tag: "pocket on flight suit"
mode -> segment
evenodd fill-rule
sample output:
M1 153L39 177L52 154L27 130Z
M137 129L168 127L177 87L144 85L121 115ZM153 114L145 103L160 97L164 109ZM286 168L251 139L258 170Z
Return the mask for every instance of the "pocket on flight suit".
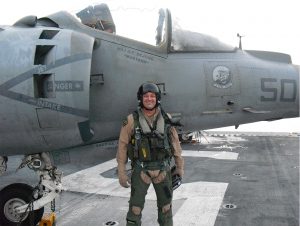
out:
M139 153L138 154L140 162L141 161L151 161L151 155L149 143L147 138L142 138L140 142L139 151L138 149Z

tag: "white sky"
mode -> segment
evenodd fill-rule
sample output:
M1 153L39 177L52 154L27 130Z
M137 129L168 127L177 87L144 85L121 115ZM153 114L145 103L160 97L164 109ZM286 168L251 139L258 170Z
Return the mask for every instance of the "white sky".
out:
M117 29L117 33L124 32L121 28L123 25L131 38L147 34L144 30L151 29L155 32L155 28L150 27L142 17L152 14L154 23L157 23L158 13L158 8L169 8L172 13L173 19L178 19L181 25L190 30L196 31L212 35L216 37L220 40L233 46L238 46L237 32L243 35L243 49L250 49L280 52L291 54L293 63L300 65L300 30L299 26L300 16L298 4L299 0L186 0L182 1L174 0L107 0L102 1L86 0L28 0L24 1L16 0L10 0L1 4L0 13L0 25L11 25L19 19L28 15L34 15L41 17L61 10L65 10L75 13L88 6L104 2L108 4L112 12ZM247 125L241 125L238 131L246 130L255 131L300 131L300 118L295 119L287 119L276 122L268 122L254 123ZM125 16L128 12L135 17ZM129 29L135 27L135 31ZM136 26L131 26L133 22Z

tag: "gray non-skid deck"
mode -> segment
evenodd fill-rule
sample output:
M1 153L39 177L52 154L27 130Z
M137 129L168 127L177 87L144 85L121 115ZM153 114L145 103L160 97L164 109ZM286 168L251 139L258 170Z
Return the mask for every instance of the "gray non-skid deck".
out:
M299 137L295 134L263 134L215 133L211 132L204 137L201 137L201 142L182 144L185 161L185 174L182 186L175 191L173 205L174 225L181 226L193 225L214 226L299 226ZM129 189L121 188L116 177L116 162L114 158L116 143L98 144L80 148L64 153L64 160L70 163L58 165L65 173L63 182L66 190L56 201L56 210L57 220L56 225L60 226L117 225L125 225L125 219L128 207ZM2 187L9 183L20 182L26 182L33 185L37 180L32 172L27 169L22 169L16 173L15 169L21 156L9 157L9 167L5 175L0 178ZM152 188L150 188L143 213L143 225L148 226L158 225L156 221L157 215L156 199ZM45 211L50 211L48 206Z

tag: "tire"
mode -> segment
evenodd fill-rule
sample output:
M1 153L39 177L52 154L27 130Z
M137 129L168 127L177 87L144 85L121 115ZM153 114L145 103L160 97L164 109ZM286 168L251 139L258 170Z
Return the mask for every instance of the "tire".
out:
M44 206L40 209L28 212L24 218L20 223L20 215L16 215L11 211L12 207L18 207L30 202L34 199L32 195L33 191L32 187L26 184L20 183L16 183L9 185L0 191L0 226L35 226L41 219L43 215L44 211Z

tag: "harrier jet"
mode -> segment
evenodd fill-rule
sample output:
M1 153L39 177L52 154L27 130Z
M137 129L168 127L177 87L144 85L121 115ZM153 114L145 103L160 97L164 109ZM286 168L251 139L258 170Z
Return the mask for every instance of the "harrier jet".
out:
M180 129L184 132L250 123L260 121L299 117L299 67L292 64L291 57L286 54L273 52L245 50L227 45L210 36L191 31L176 29L172 24L171 12L167 9L160 9L158 13L155 41L154 45L120 36L107 5L90 6L74 15L62 11L40 18L33 16L24 17L11 26L0 26L0 174L5 171L8 158L13 155L25 155L20 167L27 166L40 175L40 183L34 188L25 184L16 183L8 185L0 191L0 225L28 225L33 218L35 223L39 222L43 213L43 207L57 197L62 190L60 171L52 164L52 151L58 153L68 148L112 140L118 137L122 121L126 115L137 108L136 91L140 84L148 81L155 82L160 88L162 95L162 107L183 125Z

